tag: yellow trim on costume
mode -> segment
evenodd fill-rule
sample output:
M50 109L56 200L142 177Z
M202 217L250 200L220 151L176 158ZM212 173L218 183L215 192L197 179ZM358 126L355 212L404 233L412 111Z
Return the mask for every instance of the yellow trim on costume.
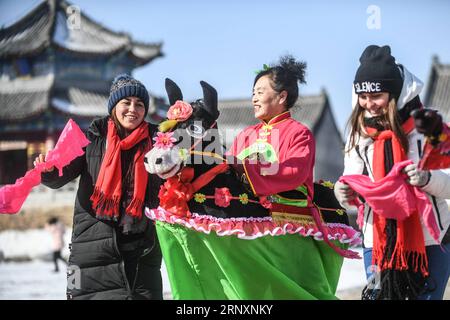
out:
M269 131L273 129L272 125L267 124L263 124L262 130L263 129L265 131Z
M282 223L286 221L290 221L303 224L314 225L315 223L314 219L313 217L308 215L294 214L282 212L271 212L271 215L274 222L278 223Z
M245 163L245 160L243 163L243 167L248 181L255 196L257 196L255 189L251 180L248 173Z
M275 125L277 125L286 121L290 119L291 118L285 118L287 119L280 120L280 121L273 124L272 123L273 127Z
M321 223L324 224L325 222L323 218L322 211L319 206L312 201L312 205L318 210Z
M194 155L204 155L208 156L225 161L226 159L219 155L215 153L210 152L196 151L194 150L189 152L191 153L189 154Z
M266 125L268 125L273 126L286 120L292 117L290 115L289 118L283 119L278 122L276 122L278 118L287 113L290 113L290 111L288 110L284 112L272 118L272 119L267 122L263 120L261 121Z
M324 180L321 184L322 186L327 187L331 189L334 189L334 183L330 182L332 181L327 180L325 182Z

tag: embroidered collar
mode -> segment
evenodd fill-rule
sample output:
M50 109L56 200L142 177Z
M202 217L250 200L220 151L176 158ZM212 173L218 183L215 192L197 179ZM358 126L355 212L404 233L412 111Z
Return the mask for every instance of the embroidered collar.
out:
M282 121L287 119L291 117L290 111L286 111L274 117L270 120L267 122L263 120L263 122L262 120L263 125L272 127L273 126L281 122Z

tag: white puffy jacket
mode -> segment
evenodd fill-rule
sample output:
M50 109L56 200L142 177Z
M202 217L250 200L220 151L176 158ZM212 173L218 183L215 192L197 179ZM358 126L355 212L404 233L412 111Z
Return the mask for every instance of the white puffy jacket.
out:
M450 215L447 203L444 199L450 199L450 170L432 170L430 180L428 184L421 189L426 193L433 207L436 219L440 232L439 243L441 242L450 225ZM373 180L372 164L374 147L373 139L360 137L357 149L353 148L350 152L345 153L344 162L344 170L343 175L358 174L363 174L365 167L369 177ZM410 73L403 66L404 79L404 83L398 103L398 109L402 107L420 93L423 85L415 76ZM408 158L418 163L424 144L424 136L413 130L408 136L409 146ZM364 213L364 220L362 228L364 239L364 246L370 249L373 245L373 214L372 209L366 206ZM422 227L425 239L425 245L432 245L436 243L422 222ZM336 196L343 206L340 196L337 192ZM353 99L354 103L357 99Z

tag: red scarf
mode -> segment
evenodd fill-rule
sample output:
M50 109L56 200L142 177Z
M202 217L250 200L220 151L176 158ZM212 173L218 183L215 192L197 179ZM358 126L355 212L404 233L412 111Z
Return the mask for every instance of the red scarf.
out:
M402 221L397 221L397 236L394 250L389 261L383 261L383 257L386 247L386 242L387 236L385 232L386 223L386 219L374 212L373 219L374 233L373 238L374 242L373 247L373 256L372 263L379 266L381 271L386 269L403 270L407 270L411 268L414 272L421 272L424 276L428 276L428 264L424 242L424 238L420 221L419 214L416 212L408 218ZM386 140L391 140L393 156L393 162L397 163L407 159L405 152L401 145L400 141L393 131L389 130L382 131L378 135L374 136L378 132L374 128L366 128L367 132L373 137L374 141L373 168L374 180L377 181L386 176L385 167L385 159L384 148ZM402 126L404 133L409 134L414 128L414 121L411 116ZM412 261L412 265L408 265L408 260Z
M142 216L143 206L148 178L148 174L144 165L143 157L151 149L151 141L149 137L148 124L144 122L122 141L118 135L116 127L111 118L108 122L107 141L106 153L103 159L99 173L92 196L91 195L92 206L96 213L97 218L118 221L120 213L119 207L122 194L122 181L123 179L121 165L121 151L130 149L143 140L148 138L148 144L145 151L139 147L134 156L134 186L133 197L125 211L127 215L138 218Z

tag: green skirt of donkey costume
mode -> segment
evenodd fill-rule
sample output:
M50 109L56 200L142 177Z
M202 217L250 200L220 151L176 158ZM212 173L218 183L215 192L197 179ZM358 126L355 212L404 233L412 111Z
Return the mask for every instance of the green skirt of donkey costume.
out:
M278 236L265 236L251 240L240 239L235 236L219 236L213 232L209 234L192 230L180 225L157 221L156 227L171 286L172 295L174 299L306 299L337 299L335 294L343 262L343 258L323 241L317 241L312 238L294 234ZM337 246L344 248L349 247L333 240Z

